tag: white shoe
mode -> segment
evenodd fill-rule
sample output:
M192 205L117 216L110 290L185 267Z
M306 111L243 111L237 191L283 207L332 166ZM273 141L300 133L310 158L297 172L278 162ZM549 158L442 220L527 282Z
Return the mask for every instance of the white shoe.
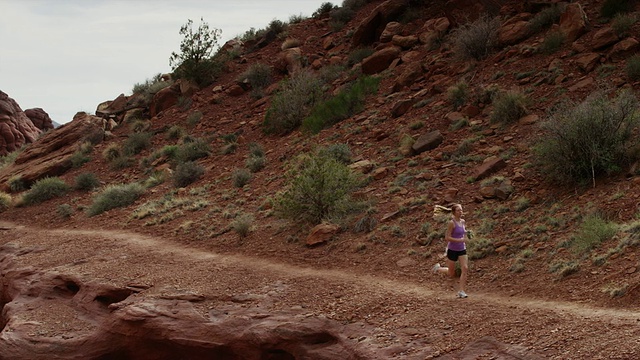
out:
M468 296L464 291L460 290L457 295L460 298L467 298Z
M432 267L432 271L434 274L437 273L441 266L439 263L437 263Z

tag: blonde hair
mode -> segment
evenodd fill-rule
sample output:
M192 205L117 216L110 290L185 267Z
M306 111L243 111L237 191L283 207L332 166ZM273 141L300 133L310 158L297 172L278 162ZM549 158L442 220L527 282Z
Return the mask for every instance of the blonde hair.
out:
M442 215L449 214L453 213L453 212L456 207L460 207L461 209L462 205L460 204L454 204L450 206L452 207L447 207L439 205L435 205L434 208L434 217L440 216Z

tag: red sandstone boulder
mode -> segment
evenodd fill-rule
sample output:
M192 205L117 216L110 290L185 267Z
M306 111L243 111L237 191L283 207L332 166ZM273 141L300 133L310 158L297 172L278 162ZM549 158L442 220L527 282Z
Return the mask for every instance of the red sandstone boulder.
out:
M25 115L29 118L36 127L43 131L50 130L54 128L52 119L49 116L42 108L31 108L33 109L28 109L24 111Z
M36 126L22 110L14 99L10 98L6 93L0 91L0 156L3 156L20 148L24 145L35 141L42 131Z

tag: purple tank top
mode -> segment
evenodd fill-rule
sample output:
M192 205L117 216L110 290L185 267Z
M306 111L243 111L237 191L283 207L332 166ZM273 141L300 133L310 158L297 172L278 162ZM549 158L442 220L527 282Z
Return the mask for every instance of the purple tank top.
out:
M456 239L460 239L463 238L466 233L465 229L464 224L458 224L455 220L451 220L454 222L454 227L450 236ZM448 242L447 248L451 250L457 251L461 251L466 249L466 243L454 242Z

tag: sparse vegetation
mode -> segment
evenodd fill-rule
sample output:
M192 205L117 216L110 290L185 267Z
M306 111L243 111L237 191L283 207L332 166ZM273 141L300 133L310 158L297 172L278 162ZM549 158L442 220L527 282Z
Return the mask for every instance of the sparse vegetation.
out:
M530 20L528 24L530 33L533 34L539 33L539 32L552 26L553 24L558 22L560 18L563 11L563 7L557 4L553 4L539 12Z
M479 60L486 58L497 44L497 35L500 24L499 18L491 18L487 16L482 16L473 22L460 26L452 32L452 40L454 44L454 51L457 56L464 60L474 59Z
M46 177L36 181L22 198L22 202L26 205L33 205L58 197L64 196L71 188L61 179L57 177Z
M528 113L526 108L529 101L525 95L516 91L506 91L498 93L494 98L493 103L494 108L490 117L491 122L496 123L509 124L519 120L522 117Z
M632 81L636 81L640 80L640 55L634 55L626 59L625 71L628 78Z
M2 212L6 210L10 207L12 203L12 199L11 195L4 192L0 191L0 212Z
M180 29L179 34L183 36L180 46L180 53L172 52L169 62L174 74L178 78L183 78L194 81L201 86L206 86L210 84L219 70L220 66L217 62L212 59L212 54L217 46L217 42L221 35L221 30L212 28L201 18L200 24L195 32L193 29L193 22L190 18Z
M64 219L69 219L73 214L73 208L68 204L61 204L56 207L56 211L58 215L59 216Z
M566 37L563 32L559 31L551 31L545 36L541 45L540 46L540 51L548 55L552 54L558 51L566 41Z
M617 226L613 223L607 221L596 214L586 217L580 225L576 233L571 240L571 247L576 253L581 254L588 252L600 245L601 243L610 239L617 233Z
M277 134L284 135L294 130L299 127L303 120L310 112L313 107L323 98L324 94L322 82L313 73L306 71L301 72L282 82L280 87L280 91L275 94L272 99L271 104L266 113L263 125L264 131L269 134Z
M235 187L241 188L248 184L250 181L252 176L250 171L246 169L242 168L238 169L237 169L233 172L232 177L233 183Z
M232 229L242 238L245 238L250 233L254 220L254 216L250 214L243 214L238 216L232 221L231 225Z
M467 82L463 81L459 81L454 85L448 88L447 93L448 100L450 101L456 111L457 110L462 107L466 103L469 96L469 86Z
M246 82L250 85L252 89L262 89L269 86L272 80L272 71L270 66L266 64L258 62L250 65L247 70L240 75L237 80L239 82Z
M127 206L133 204L139 197L143 195L145 190L143 186L137 183L132 183L128 184L113 184L108 186L93 198L92 203L87 210L87 215L91 217L112 209Z
M562 182L579 183L591 178L594 186L597 176L618 172L625 164L638 158L638 153L632 151L637 138L636 131L640 124L638 113L639 106L637 98L630 92L624 91L611 101L602 93L593 94L580 104L568 103L562 104L543 125L546 132L540 140L536 148L539 162L550 179Z
M627 13L633 11L634 3L633 1L617 0L605 0L602 4L600 8L600 15L605 18L612 18L618 14Z
M312 133L316 133L325 128L335 124L360 112L364 109L365 100L367 95L377 93L380 78L374 77L364 76L347 86L335 96L325 101L317 103L313 108L309 116L304 119L302 124L304 129Z
M196 181L202 177L205 171L204 167L194 161L185 161L177 164L176 168L173 174L173 182L176 187L185 187Z
M81 173L75 177L74 182L74 189L78 190L87 191L93 190L99 186L100 182L97 176L93 173Z
M628 14L617 14L612 21L611 26L614 32L620 37L625 37L629 35L629 31L634 24L635 24L637 20L636 16Z

